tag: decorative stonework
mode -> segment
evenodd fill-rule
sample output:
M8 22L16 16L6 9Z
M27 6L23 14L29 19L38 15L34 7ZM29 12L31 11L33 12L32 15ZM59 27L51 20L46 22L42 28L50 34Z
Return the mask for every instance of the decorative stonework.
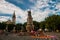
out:
M26 28L27 32L29 32L33 30L34 30L33 19L31 15L31 11L28 11L28 13L27 24Z

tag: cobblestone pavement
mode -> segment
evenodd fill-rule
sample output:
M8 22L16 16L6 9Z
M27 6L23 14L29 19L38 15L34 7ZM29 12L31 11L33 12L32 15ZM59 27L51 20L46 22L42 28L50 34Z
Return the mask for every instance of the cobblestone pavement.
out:
M0 35L0 40L33 40L35 39L29 36L19 36L16 34L7 34L9 35L2 34L4 35ZM49 35L53 35L57 37L57 40L60 40L60 33L51 32L47 32L44 34ZM37 39L40 40L49 40L47 39ZM36 38L35 40L37 40Z

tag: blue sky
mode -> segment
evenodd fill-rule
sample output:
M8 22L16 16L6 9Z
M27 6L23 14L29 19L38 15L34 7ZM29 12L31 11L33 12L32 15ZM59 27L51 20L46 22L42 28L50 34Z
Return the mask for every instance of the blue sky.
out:
M18 23L23 23L27 21L27 11L30 10L31 10L32 14L33 20L40 22L45 20L45 18L51 15L55 14L56 15L60 15L60 0L0 0L0 23L2 21L6 21L10 19L13 19L11 18L15 10L16 18L17 16L16 21ZM1 19L1 17L2 17L2 18ZM39 18L38 19L38 17L39 17Z
M30 9L30 7L35 5L35 3L33 3L38 1L36 0L33 1L35 2L32 2L28 0L6 0L6 1L15 5L19 7L24 10L29 9ZM50 0L47 4L50 6L43 7L40 9L45 10L47 8L51 9L52 10L56 10L56 8L55 8L58 3L60 3L60 0ZM44 0L43 1L44 3ZM18 1L19 1L19 2L18 3ZM21 4L21 2L22 2L22 3ZM38 4L37 3L37 5L38 5Z
M24 10L29 9L31 5L32 7L34 4L35 3L28 1L30 0L12 0L14 1L10 0L6 0L6 1L11 3L19 7ZM18 1L19 1L19 2L18 3Z

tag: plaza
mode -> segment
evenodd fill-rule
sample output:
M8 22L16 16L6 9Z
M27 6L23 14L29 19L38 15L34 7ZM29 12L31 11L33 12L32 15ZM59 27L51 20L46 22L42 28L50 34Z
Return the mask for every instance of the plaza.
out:
M36 38L34 38L30 36L20 36L17 34L9 33L8 35L2 34L4 35L0 35L0 40L38 40L36 39L41 40L48 40L48 39ZM52 35L56 36L56 39L49 39L52 40L60 40L60 33L54 32L47 32L44 34L48 35Z

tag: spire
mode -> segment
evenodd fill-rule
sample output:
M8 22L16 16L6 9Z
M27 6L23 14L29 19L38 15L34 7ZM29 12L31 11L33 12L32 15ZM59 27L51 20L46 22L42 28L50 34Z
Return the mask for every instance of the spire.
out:
M14 25L16 21L16 19L15 10L12 17L12 21Z
M16 18L15 13L15 12L14 10L13 17L14 18Z

